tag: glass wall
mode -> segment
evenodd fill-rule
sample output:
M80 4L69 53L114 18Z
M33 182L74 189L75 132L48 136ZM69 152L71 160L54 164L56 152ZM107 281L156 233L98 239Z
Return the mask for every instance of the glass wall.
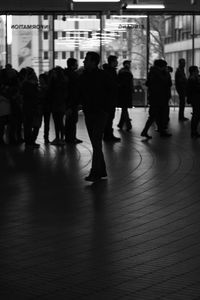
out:
M186 73L188 76L188 67L193 64L200 66L200 15L151 15L147 16L143 15L110 15L97 13L92 15L26 15L0 16L0 67L4 67L6 63L11 63L15 69L19 70L24 67L29 66L33 67L38 75L44 71L48 71L54 66L66 67L66 61L69 57L73 57L77 59L80 67L82 67L84 58L87 51L98 51L101 55L101 64L107 63L107 58L110 54L117 55L119 64L118 70L122 67L123 61L128 59L132 61L131 67L135 79L136 93L134 99L143 99L133 105L144 105L144 93L146 76L149 69L155 59L160 58L164 58L173 69L171 75L173 80L178 61L182 57L186 59ZM173 86L173 105L177 105L177 94Z
M85 55L87 51L93 51L100 52L100 44L101 40L100 33L100 17L95 15L83 16L85 15L78 15L74 16L64 15L65 16L59 15L61 16L55 16L54 25L54 53L55 65L58 65L62 67L66 67L66 62L67 58L72 57L77 59L80 67L82 66Z
M156 27L159 28L157 36L160 46L160 51L157 51L157 58L164 58L173 69L173 71L171 74L173 80L172 95L172 99L171 104L175 106L178 105L178 96L175 87L174 82L175 72L178 66L178 62L180 58L185 58L186 62L185 72L188 77L188 72L189 66L194 65L200 66L200 15L173 15L169 16L150 16L150 33L152 36L152 32ZM154 26L155 20L160 18L160 26ZM152 44L152 38L151 41Z
M101 36L102 46L101 53L102 59L102 63L107 63L107 57L110 55L116 55L118 58L118 70L122 68L124 60L131 60L131 70L133 74L134 78L135 91L133 99L133 106L141 106L145 105L145 101L144 86L146 76L147 68L147 16L115 15L108 16L104 15L102 18L102 31Z
M102 46L102 59L104 63L107 62L107 57L111 54L118 55L119 68L121 68L124 60L132 60L132 71L136 79L144 79L146 76L146 44L147 33L146 22L147 16L122 16L117 15L115 16L108 16L110 17L103 16Z
M6 60L6 55L7 51L6 46L7 42L5 41L7 41L6 30L7 19L5 15L0 15L0 69L5 66Z

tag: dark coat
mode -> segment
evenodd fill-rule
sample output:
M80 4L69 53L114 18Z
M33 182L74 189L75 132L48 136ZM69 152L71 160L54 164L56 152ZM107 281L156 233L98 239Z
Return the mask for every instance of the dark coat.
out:
M110 86L110 96L109 100L110 104L110 107L114 108L116 107L118 103L119 91L119 85L118 76L117 72L115 68L109 66L109 64L105 64L104 66L104 70L105 76L106 76Z
M67 77L68 83L68 91L67 104L67 108L71 108L75 107L79 104L78 97L78 81L79 75L77 71L73 71L68 68L67 67L64 71L65 76Z
M66 106L68 94L68 84L67 79L64 75L64 72L58 68L56 68L52 70L49 81L48 96L50 100L51 104L51 109L52 113L62 113L64 114L66 110Z
M162 70L159 68L155 66L151 67L150 72L149 72L146 84L148 88L148 96L149 104L152 105L159 106L163 106L168 105L169 100L171 97L171 88L172 84L171 77L168 71L166 70Z
M200 107L200 80L199 76L189 76L187 83L187 102L193 106L196 106L196 104L199 104Z
M187 81L186 75L184 71L184 69L179 67L179 69L178 67L175 73L175 83L176 89L178 93L184 93L182 92L186 93L186 89Z
M133 81L133 77L132 72L125 68L121 68L123 69L119 70L118 76L119 88L118 107L125 108L131 108L132 106L132 99L134 88Z
M102 70L98 68L97 69L90 71L84 70L82 74L80 75L79 80L79 98L81 103L83 107L83 111L85 112L92 113L98 113L99 111L103 111L107 112L110 108L110 104L109 100L110 96L110 87L108 79L103 70Z
M21 90L23 98L23 113L27 114L34 115L37 113L39 105L39 87L37 83L27 80L23 82L22 88Z

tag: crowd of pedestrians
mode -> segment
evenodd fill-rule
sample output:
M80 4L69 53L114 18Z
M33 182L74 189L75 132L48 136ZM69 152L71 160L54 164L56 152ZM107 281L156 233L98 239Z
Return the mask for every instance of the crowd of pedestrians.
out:
M85 180L95 181L107 176L106 166L102 149L102 141L109 142L120 142L120 138L114 135L113 126L116 106L121 108L121 116L117 125L120 130L131 130L132 126L128 111L132 106L132 99L134 91L134 79L131 70L131 61L125 60L121 69L117 71L118 59L115 55L110 55L102 68L99 67L100 57L97 52L87 52L83 67L79 68L76 58L69 58L65 69L59 66L37 76L33 68L29 67L23 68L19 72L12 68L12 65L8 64L0 72L0 145L18 145L24 143L26 147L39 148L40 144L36 142L41 125L44 124L43 136L45 144L50 144L61 147L67 143L76 144L83 142L77 136L78 110L83 109L86 126L93 150L91 171ZM153 138L147 133L154 121L161 137L169 137L172 135L168 131L168 124L170 117L169 102L171 98L171 91L172 81L171 76L172 68L168 66L166 61L162 59L157 59L149 71L146 83L148 93L149 117L140 135L148 139ZM179 99L179 121L187 121L184 111L186 101L191 104L193 109L191 123L191 138L199 138L198 127L200 119L200 78L197 66L190 66L189 71L189 77L186 79L185 68L185 59L181 58L175 74L175 84ZM49 138L51 115L54 123L55 138L51 142Z

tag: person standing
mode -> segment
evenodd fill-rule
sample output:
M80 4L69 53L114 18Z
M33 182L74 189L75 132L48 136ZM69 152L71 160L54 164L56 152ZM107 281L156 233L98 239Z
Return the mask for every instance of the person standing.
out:
M65 145L64 136L64 117L66 109L67 98L68 94L68 84L67 79L64 74L64 70L61 67L57 66L51 70L49 80L49 90L48 88L49 97L51 104L51 109L54 123L55 131L55 139L50 143L53 145L57 146L61 146Z
M123 63L123 68L120 69L118 73L119 89L118 107L121 107L121 114L119 122L117 126L121 129L122 129L124 125L126 126L126 130L129 131L132 127L128 111L128 108L132 108L132 98L134 90L133 77L133 75L130 69L131 65L131 61L126 59Z
M183 58L179 59L179 65L175 73L175 85L177 92L179 96L179 121L185 121L189 119L184 116L185 103L186 99L186 90L187 80L186 75L184 70L185 68L185 60L186 59Z
M109 110L109 101L108 103L110 87L107 79L103 70L99 69L98 65L100 61L100 57L98 53L90 51L86 55L84 61L84 69L82 73L79 78L79 96L82 102L82 105L85 118L85 122L90 140L92 145L93 150L92 159L92 164L91 169L89 174L84 180L94 182L102 178L107 176L106 166L103 153L102 146L102 141Z
M40 101L42 109L42 115L44 123L44 142L47 146L50 143L49 138L50 123L51 111L51 105L48 92L48 83L49 77L48 73L43 73L39 75L39 93Z
M76 127L78 120L78 105L77 90L78 78L79 76L77 70L78 66L77 59L73 58L68 58L67 61L67 67L64 71L66 78L67 76L68 82L68 94L67 105L65 123L65 142L75 144L82 143L82 140L78 139L76 136Z
M199 70L197 66L190 66L189 69L189 77L187 83L187 101L190 105L191 104L193 111L192 110L191 129L191 138L200 138L200 134L198 131L198 125L200 121L200 83Z
M104 72L108 79L111 90L110 98L108 99L109 103L109 107L108 116L105 128L104 134L104 138L103 138L105 142L119 142L121 139L118 137L114 136L113 131L113 121L115 117L115 109L117 105L118 99L119 88L118 77L117 72L118 60L117 56L113 55L109 55L111 56L108 56L108 63L103 65Z
M42 121L42 116L40 113L40 109L39 88L38 79L36 74L33 68L29 67L25 67L25 76L22 85L21 91L23 99L23 117L24 135L25 145L26 147L39 148L40 144L36 143L36 141Z

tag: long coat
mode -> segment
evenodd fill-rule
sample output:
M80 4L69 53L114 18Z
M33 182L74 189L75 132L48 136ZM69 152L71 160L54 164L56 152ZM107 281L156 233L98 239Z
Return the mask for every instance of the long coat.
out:
M118 105L116 106L123 108L131 108L132 106L132 99L134 88L133 81L133 77L132 72L125 68L120 69L118 75L119 90Z
M155 106L164 106L168 105L169 100L171 97L171 89L172 83L170 75L166 70L162 70L156 66L152 66L154 67L151 67L150 72L149 72L146 84L148 88L148 96L149 104Z
M189 76L187 83L187 90L186 88L187 94L187 102L193 106L194 106L198 105L200 108L200 78L197 76Z

